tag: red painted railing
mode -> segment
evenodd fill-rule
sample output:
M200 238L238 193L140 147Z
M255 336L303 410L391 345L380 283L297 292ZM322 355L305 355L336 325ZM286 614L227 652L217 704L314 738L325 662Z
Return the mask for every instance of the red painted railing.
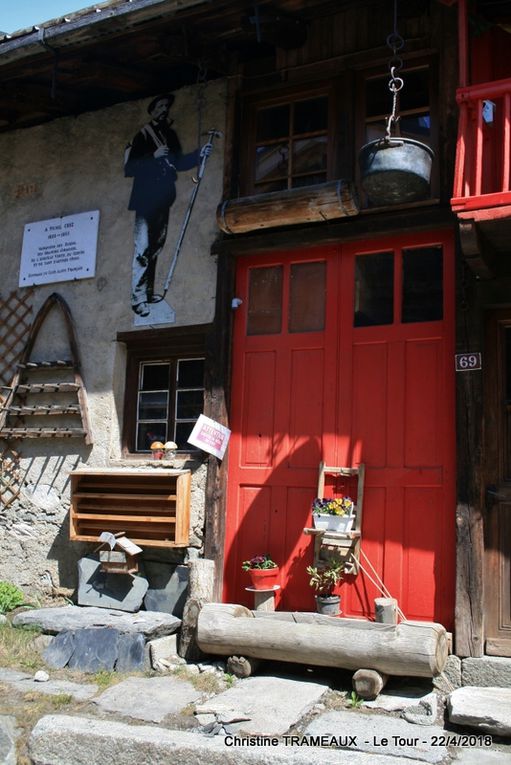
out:
M453 210L458 212L511 205L510 167L511 153L511 78L462 88L457 91L457 100L460 110L453 197L451 203Z

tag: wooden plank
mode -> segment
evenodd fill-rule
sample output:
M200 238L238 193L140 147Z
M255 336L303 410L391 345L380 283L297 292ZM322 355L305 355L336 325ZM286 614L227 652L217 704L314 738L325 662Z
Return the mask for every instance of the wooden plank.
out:
M27 383L19 384L17 388L19 392L28 393L41 393L64 392L76 392L79 387L76 383L66 382L61 383Z
M209 337L205 381L205 414L214 420L228 427L229 423L228 409L230 397L230 357L233 329L233 313L230 300L234 294L235 270L235 261L231 256L221 253L218 258L214 330ZM222 600L224 559L226 498L227 484L227 453L222 462L211 454L208 458L206 485L206 510L204 540L204 556L215 561L214 599Z
M105 521L120 521L132 524L136 524L138 527L141 523L156 524L161 524L172 525L176 523L175 517L171 518L164 518L145 515L136 516L128 515L88 514L78 512L74 516L74 520L86 520L88 523L94 521L101 523Z
M42 437L46 438L61 437L80 437L85 435L85 430L77 428L20 428L3 428L0 435L4 438L35 438Z
M100 499L107 498L111 500L134 501L142 500L151 502L156 501L168 502L169 501L176 500L177 495L175 494L133 494L128 491L125 493L89 492L78 491L75 495L76 499L87 498L98 498Z

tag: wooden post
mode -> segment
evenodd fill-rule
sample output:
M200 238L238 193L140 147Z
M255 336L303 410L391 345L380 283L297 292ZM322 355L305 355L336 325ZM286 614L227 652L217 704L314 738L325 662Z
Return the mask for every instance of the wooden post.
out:
M377 623L392 624L397 624L397 600L393 598L374 598L375 608L375 619Z
M365 700L372 700L377 697L385 685L388 679L388 675L372 669L360 669L355 672L352 679L352 686L358 696Z
M178 653L183 658L194 661L202 658L202 652L197 645L196 640L197 623L200 611L204 604L212 601L214 584L214 561L207 559L200 559L189 562L189 595L186 601L183 614Z
M245 678L251 676L257 669L260 663L258 659L250 657L238 656L230 656L227 660L226 666L227 672L234 675L239 678Z

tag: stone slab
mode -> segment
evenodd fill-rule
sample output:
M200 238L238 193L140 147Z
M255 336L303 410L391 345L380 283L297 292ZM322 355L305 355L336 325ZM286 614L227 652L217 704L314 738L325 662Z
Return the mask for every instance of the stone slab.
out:
M74 649L67 666L71 669L89 673L95 673L101 671L113 671L118 656L120 632L116 629L106 628L89 628L74 631Z
M500 736L511 737L511 688L493 688L464 686L451 693L448 699L448 706L449 720L454 723L476 729L480 731Z
M375 700L363 702L363 706L373 709L381 709L387 711L400 711L413 706L419 706L422 700L428 697L431 692L431 684L429 688L422 685L408 685L401 683L398 688L382 691Z
M114 609L135 613L140 609L149 586L148 582L144 577L127 574L116 574L101 572L100 564L96 557L88 556L78 560L78 588L77 599L78 605ZM147 610L158 610L154 607Z
M139 765L144 762L153 765L168 765L171 761L184 765L412 765L412 761L402 757L395 757L344 750L335 750L312 746L278 745L255 743L251 745L234 744L232 737L218 737L209 738L193 733L145 725L131 726L124 723L63 715L49 715L40 719L33 730L29 742L29 752L34 765L82 765L86 762L101 765L120 763L124 765Z
M221 715L230 712L235 712L239 719L244 717L249 719L236 725L245 733L279 736L284 734L317 703L330 686L326 683L310 682L284 677L260 676L239 680L234 687L214 697L195 709L200 713Z
M481 658L467 658L462 660L461 665L462 686L502 687L507 688L511 687L511 658L486 656Z
M78 701L84 701L93 697L98 691L98 687L94 684L85 684L62 680L52 680L42 683L35 680L33 676L26 673L8 669L0 668L0 683L5 683L17 690L24 693L33 691L41 694L52 695L68 694Z
M75 650L75 631L63 631L53 637L50 643L42 654L43 659L49 667L56 669L64 668L68 663Z
M122 672L141 671L149 668L149 658L144 636L140 634L122 634L119 636L118 649L118 654L115 666L116 671Z
M131 632L143 634L149 639L175 633L182 622L176 617L167 613L144 611L132 614L117 610L90 607L68 606L55 608L37 609L20 613L15 616L13 620L14 626L23 626L38 627L43 631L52 634L57 634L65 630L74 630L92 627L113 627L122 632Z
M462 662L460 658L454 655L448 655L446 664L442 673L432 679L433 686L444 694L448 694L462 685Z
M103 710L145 721L159 723L169 714L178 714L189 704L198 700L202 694L194 688L192 684L179 678L169 677L142 678L132 677L108 689L94 701Z
M8 623L8 619L7 618L4 614L0 614L0 627L1 625L5 625Z
M187 594L189 577L189 568L185 565L169 566L171 565L153 561L144 561L145 573L149 582L149 587L144 599L144 605L147 610L161 611L173 614L179 618L182 616Z
M507 751L499 751L478 747L476 748L463 748L456 750L456 758L454 762L455 765L509 765L511 762L511 748Z
M16 740L18 736L18 732L16 728L16 719L10 716L0 715L0 762L3 765L16 765L17 761L16 752Z
M161 660L170 660L177 657L177 635L170 635L150 641L148 644L149 648L152 667L156 668Z
M329 735L336 736L348 734L355 739L348 749L362 751L372 754L382 754L434 763L441 762L448 754L446 747L433 745L434 737L443 735L445 731L439 726L419 727L404 720L384 715L357 712L352 710L326 712L320 715L308 725L305 731L306 735Z

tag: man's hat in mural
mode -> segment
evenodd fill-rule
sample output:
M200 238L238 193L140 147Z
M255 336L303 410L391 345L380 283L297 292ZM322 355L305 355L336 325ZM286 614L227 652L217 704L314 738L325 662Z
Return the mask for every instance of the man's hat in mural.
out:
M161 94L156 97L152 99L147 108L147 111L150 115L156 105L156 104L163 100L168 100L169 104L169 109L175 100L175 96L170 93L168 94Z

